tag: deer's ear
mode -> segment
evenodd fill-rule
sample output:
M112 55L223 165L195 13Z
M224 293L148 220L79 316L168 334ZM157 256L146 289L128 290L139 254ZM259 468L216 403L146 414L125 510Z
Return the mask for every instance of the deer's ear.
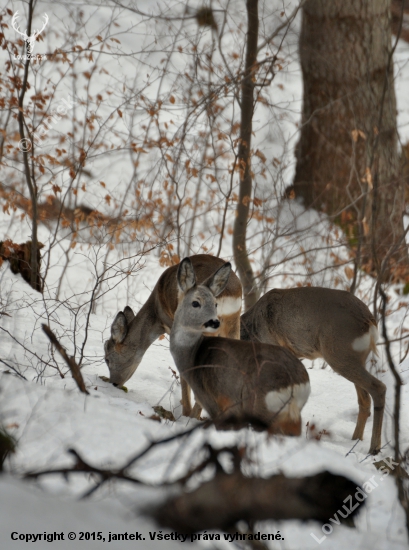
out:
M112 338L115 343L122 343L126 336L128 329L128 325L127 320L123 312L119 312L115 318L113 323L111 327L111 334Z
M128 306L126 306L123 312L127 321L128 324L130 324L134 318L135 316L135 315L132 309Z
M192 288L196 285L196 278L191 260L187 257L182 260L182 261L179 265L177 276L177 282L180 290L184 293L188 292Z
M222 266L210 277L202 284L207 286L213 294L217 297L224 290L227 285L231 271L231 264L228 262Z

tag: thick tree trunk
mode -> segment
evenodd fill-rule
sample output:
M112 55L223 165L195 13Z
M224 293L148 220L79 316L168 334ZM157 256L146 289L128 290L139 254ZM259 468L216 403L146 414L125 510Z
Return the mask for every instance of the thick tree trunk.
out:
M354 246L361 238L362 260L367 267L378 267L387 256L407 260L406 249L402 243L403 231L404 187L398 176L399 163L397 146L396 105L391 54L390 0L307 0L303 8L303 17L300 41L300 53L304 85L304 95L301 137L297 147L297 164L293 188L296 196L303 198L305 205L325 212L344 227Z

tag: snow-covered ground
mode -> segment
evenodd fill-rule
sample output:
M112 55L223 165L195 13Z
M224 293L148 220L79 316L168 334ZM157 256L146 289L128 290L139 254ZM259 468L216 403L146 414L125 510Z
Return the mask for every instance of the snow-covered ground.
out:
M41 224L38 239L45 244L44 256L49 262L44 297L32 290L19 276L13 275L5 262L0 269L0 421L17 440L17 449L6 465L7 474L0 476L0 549L26 548L27 542L11 539L21 534L64 533L64 541L54 541L59 548L134 547L153 549L181 547L233 549L232 542L152 541L149 533L163 531L145 515L146 508L165 499L171 490L160 486L184 474L200 460L202 445L207 441L218 447L235 443L247 446L249 458L245 471L264 477L281 471L290 476L314 474L325 469L348 476L361 485L372 478L377 483L356 521L356 530L339 525L319 544L324 535L317 522L261 522L257 528L263 532L281 532L284 540L269 543L269 548L286 550L324 548L402 549L407 547L407 534L392 475L382 479L372 462L393 456L393 380L380 345L381 356L373 367L388 389L382 439L384 447L376 458L367 455L372 427L372 416L367 423L364 441L351 442L358 409L354 386L318 361L305 361L311 380L312 393L302 413L304 429L301 438L272 437L246 429L236 433L197 429L191 434L154 448L130 469L145 485L109 482L88 499L79 503L77 499L93 486L94 478L81 474L44 476L33 482L20 478L28 472L70 466L74 462L67 449L74 448L85 460L96 467L116 469L149 445L190 429L198 423L181 416L180 387L166 337L152 344L133 377L127 382L128 394L99 379L109 373L103 359L103 342L109 337L110 325L117 311L129 304L136 312L146 299L164 268L160 266L157 250L144 255L139 242L131 242L127 254L141 254L135 259L123 260L124 246L109 251L105 244L89 246L85 238L72 249L70 237L60 231L55 243L52 232ZM250 233L253 263L260 266L264 255L271 254L270 268L266 274L265 289L306 283L347 288L349 281L344 267L323 269L336 263L349 261L340 233L317 213L304 211L295 201L277 207L271 214L274 220L268 245L260 249L260 235L253 220ZM274 80L274 116L256 133L254 147L283 160L283 182L290 183L293 167L291 159L301 105L301 77L296 58L296 31L285 42L286 68ZM84 341L82 371L90 396L81 395L62 360L52 351L40 323L48 323L71 354L75 351L77 361ZM405 142L409 135L409 108L407 91L409 47L401 43L395 55L400 136ZM406 345L397 342L392 350L402 379L401 450L409 448L409 357L403 359ZM391 339L402 336L409 302L398 287L390 289L388 328ZM21 242L30 239L30 223L17 212L0 212L0 238ZM93 178L103 177L111 193L114 179L120 193L125 187L126 178L114 162L107 171L103 160ZM102 273L104 259L111 268L108 274L116 276L106 281L93 309L89 304L97 272ZM370 306L374 282L361 274L358 295ZM151 420L155 404L175 413L176 422ZM139 533L145 541L108 542L110 533ZM101 209L105 187L100 197L94 188L83 198ZM79 540L80 532L101 534L105 541ZM319 441L312 438L306 424L326 433ZM231 260L231 243L226 237L221 256ZM94 10L95 25L104 25L105 11ZM136 47L126 33L122 38L124 49ZM106 64L114 76L116 60ZM28 543L43 549L44 540ZM52 14L52 4L41 4ZM203 239L197 235L197 253ZM76 534L75 541L67 539L70 532ZM58 29L56 7L53 22ZM137 5L150 8L150 1ZM277 22L271 19L267 22L273 28ZM206 234L206 244L214 237Z

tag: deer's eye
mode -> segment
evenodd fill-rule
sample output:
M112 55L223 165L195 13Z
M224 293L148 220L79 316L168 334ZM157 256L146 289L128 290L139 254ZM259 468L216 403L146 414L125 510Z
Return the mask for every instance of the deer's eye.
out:
M193 307L195 308L200 307L200 303L197 301L193 301L192 304Z

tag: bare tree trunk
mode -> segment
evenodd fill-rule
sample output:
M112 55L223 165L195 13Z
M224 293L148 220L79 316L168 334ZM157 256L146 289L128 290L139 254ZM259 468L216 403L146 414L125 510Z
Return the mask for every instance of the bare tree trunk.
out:
M37 204L37 190L35 182L30 172L28 152L31 150L32 142L25 137L25 128L23 107L24 105L24 99L27 88L28 74L30 63L31 50L26 41L26 48L27 58L25 62L24 69L23 79L18 100L19 113L18 111L18 120L20 139L20 149L22 150L24 167L24 172L31 199L32 211L31 251L31 255L29 263L31 270L31 286L42 293L42 285L39 277L38 254L37 223L38 219ZM30 37L31 31L33 12L33 0L29 0L28 23L26 34Z
M380 263L385 259L407 261L407 255L403 237L404 184L398 179L399 163L397 144L396 103L393 79L390 14L390 0L336 0L329 2L318 0L307 0L303 8L303 17L300 41L300 53L304 85L304 95L301 137L297 147L297 163L293 189L297 197L302 197L305 205L325 212L344 228L353 246L359 243L358 250L362 250L362 263L371 270L379 270Z
M242 91L241 98L241 116L240 139L238 154L238 163L240 171L240 184L239 195L233 232L233 251L239 277L243 286L245 306L246 311L258 300L258 290L255 283L254 274L248 256L246 242L246 233L252 190L252 181L250 151L251 149L252 121L254 110L254 74L256 69L257 55L258 28L259 24L258 15L258 0L247 0L246 4L248 21L245 67L244 75L241 86Z

